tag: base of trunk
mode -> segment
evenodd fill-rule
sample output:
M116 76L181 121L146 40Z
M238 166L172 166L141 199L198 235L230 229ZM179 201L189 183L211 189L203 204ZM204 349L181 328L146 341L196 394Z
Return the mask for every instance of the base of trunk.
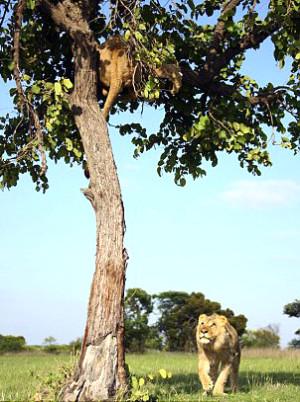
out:
M59 400L64 402L99 401L103 402L110 401L114 401L118 398L117 394L120 396L119 384L116 384L115 379L118 378L117 373L117 339L111 333L104 338L99 345L88 345L86 348L83 360L75 376L62 390L59 396Z

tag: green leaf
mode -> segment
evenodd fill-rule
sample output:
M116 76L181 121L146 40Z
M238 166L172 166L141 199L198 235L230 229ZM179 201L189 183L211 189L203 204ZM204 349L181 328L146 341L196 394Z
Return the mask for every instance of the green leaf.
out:
M8 65L8 67L9 71L13 71L14 67L14 63L12 60Z
M131 31L130 30L126 30L125 35L124 33L124 37L125 41L128 41L131 36Z
M136 390L137 388L138 390L138 381L136 377L134 375L131 379L132 388Z
M296 54L295 58L296 60L300 60L300 52Z
M181 187L184 187L186 184L186 179L185 178L181 178L179 183Z
M134 32L134 34L135 38L139 41L143 41L144 38L142 34L138 31Z
M25 74L23 74L22 79L27 82L30 82L31 78L29 75Z
M66 148L68 151L72 151L73 147L73 143L71 139L70 138L66 138L65 142L66 144Z
M49 120L47 120L45 124L48 131L52 131L53 129L53 127Z
M59 96L60 95L62 94L62 87L60 83L59 82L55 82L54 85L54 89L55 95Z
M73 88L73 84L70 79L63 79L61 82L64 87L68 89L69 89Z
M73 150L74 155L79 159L82 157L82 153L79 149L75 148Z
M240 124L236 122L234 122L233 125L234 130L237 131L240 129Z
M154 95L155 99L159 99L160 95L160 91L158 90L157 89L154 93Z
M41 90L41 88L36 84L35 83L32 87L32 92L35 94L39 94Z
M28 9L33 10L34 10L36 4L35 0L27 0L26 4Z

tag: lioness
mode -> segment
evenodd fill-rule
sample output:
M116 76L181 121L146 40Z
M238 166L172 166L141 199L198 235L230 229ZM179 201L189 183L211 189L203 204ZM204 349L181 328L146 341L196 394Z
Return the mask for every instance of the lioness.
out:
M223 395L225 386L230 374L231 382L231 387L233 392L237 391L238 374L240 359L240 349L238 335L236 331L230 324L225 316L216 314L209 316L203 314L199 316L196 336L198 351L198 372L200 381L204 390L204 394Z
M118 95L122 92L124 88L129 88L130 98L136 98L134 86L139 84L141 80L141 72L139 67L130 54L130 50L128 44L121 36L116 35L109 38L103 44L98 46L97 50L99 55L99 78L102 85L102 93L107 97L102 112L107 120L109 112L115 102ZM156 68L152 71L157 77L167 79L172 82L172 88L171 92L174 96L179 90L182 83L182 75L179 66L176 64L164 64L160 68Z

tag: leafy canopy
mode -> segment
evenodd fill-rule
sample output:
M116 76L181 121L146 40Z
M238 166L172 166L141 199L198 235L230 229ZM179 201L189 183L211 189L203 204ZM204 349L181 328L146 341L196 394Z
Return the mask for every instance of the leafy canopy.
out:
M144 352L147 338L149 337L150 331L150 327L148 324L149 315L153 310L153 303L150 296L145 290L138 288L132 288L127 290L125 301L125 348L133 352Z
M164 115L158 132L150 133L138 124L124 124L119 127L121 135L133 133L132 142L136 145L135 156L158 145L162 151L157 170L160 175L163 171L174 173L176 183L184 186L187 173L195 178L205 174L202 162L207 161L216 166L219 152L235 153L241 166L256 174L260 174L259 165L270 166L269 146L276 143L297 153L299 149L300 120L299 116L300 0L273 0L261 2L257 0L182 0L161 3L157 0L111 0L109 9L104 1L85 0L81 3L93 5L93 17L87 21L95 40L99 42L116 33L122 35L129 44L135 61L152 68L168 62L178 62L183 76L182 90L173 97L165 83L146 75L140 98L128 104L121 96L113 111L136 110L140 101L149 100L154 108L163 107ZM76 6L69 0L0 0L0 74L5 83L15 80L16 84L9 90L15 106L13 111L0 118L0 186L8 188L16 185L21 174L29 173L38 190L48 188L46 157L56 161L63 159L67 164L80 163L85 167L85 158L80 137L67 101L73 87L72 41L64 29L55 25L46 10L49 3ZM241 71L248 49L258 49L263 42L271 39L274 59L282 69L286 64L290 70L289 80L278 87L271 83L261 87L253 78L244 75ZM264 66L257 51L257 62ZM100 104L104 101L99 94Z
M285 305L284 308L283 313L289 316L290 317L300 318L300 300L298 299L297 299L292 302ZM290 347L295 348L300 348L300 327L299 329L295 331L296 338L292 339L289 344Z
M297 299L293 302L289 303L284 306L284 314L288 315L289 317L293 317L300 318L300 300L297 300Z
M185 292L171 291L160 293L154 296L159 313L158 328L165 341L164 348L171 351L178 350L192 351L196 349L195 336L195 332L199 316L204 313L209 315L215 313L225 315L236 329L239 335L242 335L246 328L247 318L243 315L235 315L231 309L222 309L220 303L206 299L202 293L196 292L189 294Z

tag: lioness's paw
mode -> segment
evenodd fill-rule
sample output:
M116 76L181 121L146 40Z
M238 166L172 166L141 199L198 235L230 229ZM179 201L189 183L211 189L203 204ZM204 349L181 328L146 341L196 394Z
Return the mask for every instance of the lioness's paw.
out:
M213 390L212 395L215 396L225 396L228 394L224 392L225 391L219 390Z
M213 391L214 384L211 382L204 390L203 395L206 396L212 395L212 391Z

